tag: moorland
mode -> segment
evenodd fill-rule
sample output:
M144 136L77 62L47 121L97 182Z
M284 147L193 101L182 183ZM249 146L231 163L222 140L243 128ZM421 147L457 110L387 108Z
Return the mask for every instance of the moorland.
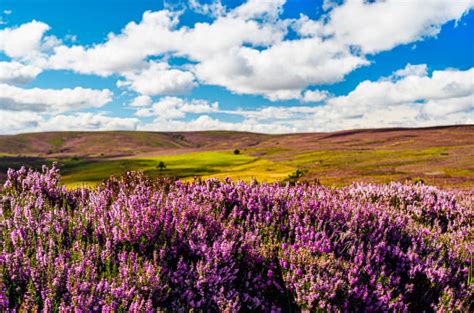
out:
M148 176L168 176L188 180L198 177L206 178L213 177L249 181L253 179L264 182L288 180L317 181L325 185L340 187L354 182L385 183L391 181L423 181L428 184L446 188L469 189L474 188L474 125L406 129L402 128L352 130L327 133L307 133L274 135L228 131L166 132L113 131L95 132L54 132L30 133L0 136L0 181L5 181L7 168L18 168L24 165L37 169L42 165L57 162L61 170L63 183L70 186L83 184L94 185L112 175L119 175L128 170L142 171ZM165 168L157 167L160 162L164 162Z

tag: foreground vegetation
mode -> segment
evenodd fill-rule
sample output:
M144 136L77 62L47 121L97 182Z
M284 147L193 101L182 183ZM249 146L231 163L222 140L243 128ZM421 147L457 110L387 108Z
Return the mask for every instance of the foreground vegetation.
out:
M120 311L149 312L157 310L175 311L192 309L208 311L285 311L302 309L332 311L421 311L425 310L472 311L474 286L468 283L474 216L472 194L446 192L430 186L393 183L386 185L353 185L339 190L312 184L261 184L212 179L185 183L163 179L151 180L141 174L129 173L120 179L112 178L94 188L68 189L61 185L58 168L34 172L24 169L8 172L8 179L0 194L1 252L0 311Z

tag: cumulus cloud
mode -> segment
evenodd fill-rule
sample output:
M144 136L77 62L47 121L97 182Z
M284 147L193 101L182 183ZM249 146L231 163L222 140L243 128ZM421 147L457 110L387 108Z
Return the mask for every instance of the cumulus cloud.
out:
M2 116L2 122L0 125L0 133L9 134L27 132L56 131L74 131L113 130L134 130L137 128L139 121L137 118L124 118L108 116L102 113L79 112L67 115L63 114L47 117L36 112L24 111L10 111L0 109L0 116Z
M431 77L425 74L421 76L417 73L406 75L399 79L375 81L363 81L351 92L346 96L332 98L328 102L329 105L352 112L369 108L370 107L383 107L405 103L410 103L429 100L446 99L450 99L468 96L474 94L474 68L464 71L453 69L449 69L441 71L433 71ZM409 65L403 70L406 72L413 66Z
M163 10L155 12L146 11L140 23L131 22L127 24L120 34L109 34L106 42L89 48L81 46L56 46L54 55L50 59L51 67L61 69L71 69L77 72L106 76L115 73L121 73L144 67L144 59L148 56L172 53L189 57L195 60L207 59L215 54L244 44L267 45L282 38L284 33L275 31L274 25L263 25L255 21L247 21L239 18L223 17L217 19L211 23L196 23L192 29L184 27L177 29L180 13L167 10ZM209 42L208 38L217 38Z
M152 100L151 97L142 95L134 98L133 100L130 104L131 107L146 107L151 105L152 104Z
M433 0L428 3L424 0L402 1L391 0L377 1L352 0L342 1L324 1L322 18L314 20L303 14L294 20L281 17L286 0L249 0L233 9L226 9L219 0L191 0L184 6L211 17L210 21L183 26L180 19L183 12L169 8L154 12L145 12L141 21L128 23L119 33L111 33L101 42L84 47L65 37L64 42L53 36L47 36L50 27L43 22L33 21L22 25L0 29L0 52L11 59L0 63L0 114L19 115L11 119L26 129L78 119L77 125L85 129L96 127L145 127L139 117L151 117L155 121L146 127L179 128L228 129L276 132L330 130L355 127L412 126L472 122L473 108L472 69L464 71L447 69L429 74L428 65L409 65L379 80L361 82L349 95L331 96L323 85L341 81L357 68L369 65L368 56L428 37L437 35L445 23L458 20L474 6L474 0L445 1ZM34 80L41 72L54 69L117 78L117 86L137 94L128 106L136 108L136 118L127 121L100 114L94 119L89 115L66 114L72 111L100 107L111 101L112 93L108 90L97 90L78 87L59 90L34 88L26 89L16 85ZM300 100L303 104L293 107L278 105L248 110L220 110L218 104L202 100L188 100L172 96L188 92L199 84L221 86L236 94L260 95L272 101ZM238 123L222 121L214 117L214 113L237 115L244 120ZM175 58L179 58L180 67L172 65ZM162 96L155 104L151 97ZM189 121L192 115L202 115ZM56 121L53 114L61 114Z
M342 50L335 42L322 40L318 38L309 38L292 41L284 41L274 45L262 51L245 47L224 54L196 65L195 70L198 77L208 83L225 87L238 94L260 94L271 100L299 99L301 90L312 84L329 84L342 80L344 76L355 69L368 63L364 58L352 55L349 50ZM285 96L281 96L282 92Z
M253 121L261 123L266 123L271 124L275 122L279 123L284 122L282 123L288 122L289 124L294 123L298 120L304 121L315 112L316 108L312 106L270 106L268 107L261 108L254 110L245 110L223 111L223 113L240 115L245 118L245 121ZM293 129L309 127L303 123L303 125L293 127Z
M289 133L297 131L297 129L291 126L285 125L281 125L277 123L267 124L252 120L246 120L243 122L231 122L223 121L206 115L202 115L194 119L188 121L176 120L165 121L165 123L157 121L150 123L140 125L138 130L161 131L174 131L177 129L184 129L188 131L209 130L222 130L245 131L264 133Z
M37 129L42 131L53 130L59 130L70 131L74 130L79 131L104 130L136 130L139 120L136 118L127 118L113 117L100 113L79 112L71 115L57 115L50 118L38 125Z
M474 1L470 0L447 1L443 0L432 0L428 2L423 0L409 1L388 0L371 2L362 0L347 0L342 5L336 6L328 13L328 23L324 25L324 34L336 37L334 39L349 45L358 46L365 53L373 53L391 49L396 46L416 41L423 38L437 35L440 31L442 25L449 21L459 19L473 7Z
M112 97L112 92L106 89L102 90L92 89L77 87L73 89L66 88L64 89L45 89L35 88L27 89L0 83L0 109L14 111L26 111L43 112L50 114L72 110L78 110L86 108L96 108L104 105L111 101Z
M302 99L304 103L305 102L320 102L328 98L329 94L326 90L320 91L322 90L307 90L304 94Z
M235 109L231 110L220 110L218 104L198 99L190 100L174 97L164 97L152 105L146 96L136 101L146 106L137 109L136 114L137 118L122 118L107 116L103 114L79 113L70 115L64 114L47 118L35 112L28 113L0 110L2 116L8 116L6 125L0 126L0 131L9 132L30 130L34 131L59 129L63 130L128 129L171 131L178 129L195 130L215 130L219 129L273 133L286 133L308 131L330 131L353 128L390 127L408 127L474 123L474 83L471 78L474 73L474 68L466 70L447 69L421 75L417 69L427 68L423 65L408 65L403 69L398 70L388 79L361 82L354 90L346 95L326 98L321 105L281 106L271 106L250 110ZM241 120L233 121L209 116L216 113L220 116L230 115L239 116ZM137 117L153 117L153 122L143 122ZM198 116L189 120L188 112Z
M423 74L413 68L426 69L425 65L416 66L408 65L404 70L397 71L398 75L392 75L392 79L375 81L363 81L349 94L329 99L324 106L316 108L314 120L322 129L329 130L348 128L357 128L399 126L419 126L472 123L473 119L474 101L474 68L463 71L454 69L449 69L441 71L434 71L429 77L425 70Z
M173 34L172 28L176 26L178 22L178 13L173 12L166 10L155 12L145 12L142 21L138 24L134 22L129 22L119 35L111 33L109 34L105 43L97 44L92 47L88 48L79 45L69 46L62 45L55 48L54 53L49 60L51 67L57 69L70 69L79 73L106 76L116 73L120 73L136 69L144 66L144 58L148 56L171 50L176 42L176 34Z
M1 29L0 32L0 52L4 52L8 56L12 58L17 58L30 59L37 58L42 48L43 44L51 43L53 37L49 37L49 39L44 40L44 34L51 28L47 24L33 20L33 21L17 27Z
M194 75L190 72L176 69L171 69L167 63L163 62L157 63L152 61L147 68L143 70L128 72L124 74L126 80L117 82L118 86L126 86L135 91L143 95L153 96L160 95L172 95L185 93L191 90L196 84Z
M417 76L422 77L427 75L427 66L426 64L414 65L408 64L405 68L395 71L392 77L396 78L400 78L408 76Z
M213 17L217 17L222 15L225 13L226 9L224 5L223 6L220 0L215 0L210 3L202 3L198 0L189 0L188 3L189 8L195 12L201 14L205 15L209 15Z
M0 124L0 133L5 134L9 134L34 131L39 125L43 121L43 117L39 113L35 112L23 111L15 111L5 110L0 107L0 116L2 121Z
M432 0L428 6L424 0L404 2L392 0L370 2L361 0L348 0L341 4L337 2L326 2L325 7L328 11L317 21L302 14L299 19L281 19L286 0L249 0L229 11L218 0L205 3L195 0L187 4L188 8L213 16L213 21L197 23L191 26L180 26L181 11L167 9L154 12L145 12L140 22L129 22L119 34L110 33L104 42L87 47L77 45L49 44L55 52L49 58L48 66L55 69L68 69L80 73L107 76L117 74L125 78L117 84L145 95L177 94L191 89L197 82L224 87L237 94L261 95L273 101L305 98L301 95L308 86L328 84L340 81L349 73L362 66L368 65L365 54L372 54L437 34L443 24L451 20L458 20L474 5L474 1L463 0L452 3L442 0ZM183 57L187 59L186 70L170 68L166 61L148 63L146 59L151 56L170 57ZM30 27L36 30L35 36L28 43L36 46L48 27L45 23L31 22L17 28ZM294 29L300 38L286 39L289 28ZM13 54L18 54L20 50L13 48Z
M292 29L299 35L303 37L309 37L324 36L324 25L322 21L317 20L313 20L304 14L300 14L300 17L291 24Z
M409 127L472 123L474 119L474 68L464 71L452 69L435 71L429 76L426 65L409 65L395 72L390 77L375 81L363 81L351 92L344 96L328 97L327 92L309 91L303 95L313 100L323 101L323 105L287 106L272 106L251 110L219 110L216 105L216 112L243 117L239 123L219 120L206 114L190 121L176 120L185 116L183 112L168 115L172 118L159 123L157 121L139 126L146 129L169 130L177 127L183 129L220 129L268 132L273 133L311 131L330 131L353 128L390 127ZM174 105L173 101L184 104L183 100L169 98L163 105L157 105L162 111L161 115L166 116L166 112L174 112L165 108L170 107L179 110L180 105ZM195 112L209 113L209 107L204 106Z
M0 62L0 83L24 84L31 81L36 78L36 76L42 72L41 68L31 65L27 65L17 62L14 61L10 62Z
M184 99L175 97L163 97L149 108L143 108L136 111L135 115L141 117L148 117L153 116L157 120L170 120L185 117L187 113L201 113L218 112L218 102L210 103L207 100L195 99L188 101Z
M125 76L126 80L121 86L129 86L139 92L150 94L174 93L194 86L194 76L188 71L167 68L165 63L148 65L143 61L149 56L170 54L188 58L192 61L205 64L195 73L203 73L202 77L197 77L207 83L230 87L232 91L253 93L251 86L231 86L247 67L239 68L245 60L239 56L244 46L267 47L283 40L286 33L286 23L275 22L269 23L260 22L250 18L263 16L266 10L277 10L273 14L277 14L280 5L265 5L250 15L246 6L260 6L259 2L249 2L228 14L219 17L211 23L197 23L191 28L183 27L178 29L179 13L166 10L155 12L145 12L140 23L131 22L118 34L109 34L106 42L87 48L78 45L70 47L63 45L54 48L54 54L49 58L50 67L57 69L70 69L79 73L107 76L117 73ZM207 75L210 70L217 71L216 77L230 74L229 83L217 78L210 80ZM215 67L215 59L223 60L226 66L221 69ZM260 75L266 75L269 71L263 68ZM247 48L252 54L259 51L256 49ZM152 82L147 79L151 76L155 77ZM280 57L276 62L284 62ZM243 84L248 85L250 78ZM236 60L238 64L230 66ZM244 58L253 57L247 54ZM169 83L170 78L176 81Z
M236 16L244 19L259 18L265 18L271 20L276 20L283 11L283 6L286 2L286 0L248 0L240 6L231 12L231 16Z
M245 119L238 125L234 125L235 129L257 129L255 125L261 125L260 129L268 129L268 132L321 131L331 131L356 128L397 127L412 127L457 124L469 124L474 122L474 68L463 71L454 69L435 71L429 76L426 65L408 65L404 68L396 71L388 78L381 79L377 81L363 81L352 91L346 95L324 99L322 105L310 106L272 106L251 110L220 111L224 113L238 115ZM269 125L274 125L273 130ZM317 97L318 91L314 91Z

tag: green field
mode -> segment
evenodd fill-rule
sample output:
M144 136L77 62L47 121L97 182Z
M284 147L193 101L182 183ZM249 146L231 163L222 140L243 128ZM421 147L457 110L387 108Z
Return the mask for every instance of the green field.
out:
M323 150L308 152L299 152L286 149L266 148L247 149L236 156L232 150L220 151L207 151L158 156L140 157L136 156L112 159L102 158L83 158L77 157L53 159L16 159L13 163L8 156L0 156L0 165L5 172L8 165L17 168L24 164L33 168L38 168L43 164L50 164L54 161L58 162L62 175L62 182L69 187L85 184L93 186L112 175L118 176L127 171L141 171L150 176L165 176L188 180L198 177L204 178L215 177L220 178L229 177L235 180L249 181L253 179L263 182L283 181L298 169L304 173L300 180L318 180L325 185L340 186L347 185L354 181L378 182L413 180L421 178L427 183L468 189L474 181L474 171L472 158L460 159L454 166L451 161L453 152L448 148L437 147L418 150L372 150L366 151L344 150ZM160 162L164 162L166 167L163 171L157 167Z
M175 155L170 155L153 157L131 158L111 160L79 160L71 159L61 160L60 164L62 172L62 182L68 186L84 184L94 185L112 175L120 175L127 170L142 171L147 175L154 176L166 176L184 179L191 179L196 176L205 178L210 177L229 177L236 180L247 180L256 179L260 181L274 181L283 179L295 169L289 166L264 159L242 154L236 155L231 151L222 151L220 152L198 152ZM156 167L160 161L165 163L166 167L163 171Z
M449 148L431 148L422 150L405 150L339 151L330 150L300 153L292 151L270 149L248 150L244 154L234 155L232 151L199 152L149 157L135 157L107 160L92 160L62 159L60 164L63 175L63 183L69 186L81 184L94 185L112 175L120 176L123 172L132 170L141 171L150 176L166 176L179 178L185 180L198 176L203 178L214 177L220 178L229 177L235 180L243 180L248 181L254 179L265 182L282 181L299 168L304 174L301 180L311 180L318 179L322 184L337 186L346 185L353 181L386 182L396 180L412 180L420 178L429 183L444 184L449 180L454 181L458 178L463 180L456 184L460 187L468 186L474 178L474 171L472 167L449 167L444 165L449 157ZM160 161L165 163L167 169L161 170L156 168ZM285 153L292 154L288 158ZM443 178L436 178L442 174Z

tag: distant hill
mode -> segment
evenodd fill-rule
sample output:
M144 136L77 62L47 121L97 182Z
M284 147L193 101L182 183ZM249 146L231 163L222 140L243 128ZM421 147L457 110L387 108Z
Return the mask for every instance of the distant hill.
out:
M468 188L474 188L474 125L424 128L399 128L352 130L327 133L307 133L272 135L243 132L223 131L169 132L109 131L99 132L47 132L0 136L0 180L5 178L5 172L8 167L18 167L23 164L35 167L56 160L64 163L65 175L72 182L76 181L76 173L85 173L86 166L92 171L106 165L100 175L96 175L97 180L108 174L108 169L115 174L121 169L151 169L153 162L144 164L142 160L153 160L167 155L168 162L174 163L170 156L178 156L182 166L187 154L199 163L199 168L191 163L185 172L180 166L166 168L168 174L180 177L203 176L228 176L245 179L253 177L269 181L283 179L298 169L302 171L306 180L318 179L324 183L342 185L355 181L368 181L381 182L392 180L413 179L420 177L427 181L438 185ZM236 149L247 158L236 163L216 162L217 155L201 153L221 151L228 153ZM92 183L95 179L86 180Z
M0 154L42 157L60 157L75 156L104 157L134 155L149 152L176 151L182 149L190 150L197 149L202 150L227 149L237 142L245 146L257 144L272 136L267 135L241 132L216 131L208 132L169 132L165 133L155 132L125 131L103 131L98 132L55 132L27 133L15 135L0 135Z

